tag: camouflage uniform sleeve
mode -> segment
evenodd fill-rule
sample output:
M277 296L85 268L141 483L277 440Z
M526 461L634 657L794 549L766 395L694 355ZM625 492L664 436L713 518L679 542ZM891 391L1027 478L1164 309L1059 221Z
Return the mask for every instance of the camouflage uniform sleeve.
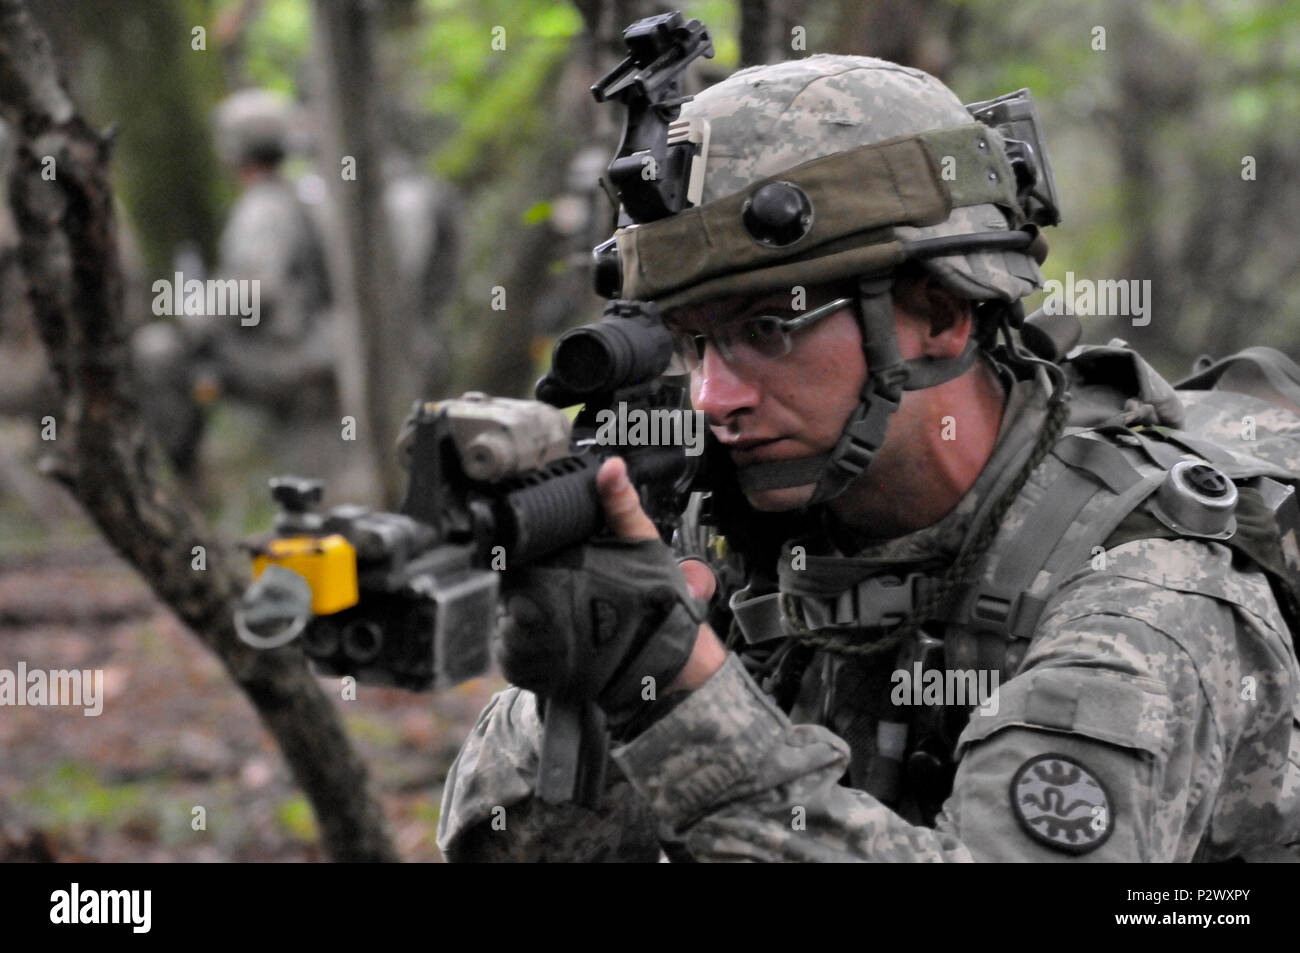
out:
M735 658L676 710L615 754L627 775L667 828L701 860L908 861L1030 860L1151 861L1219 859L1296 834L1296 766L1287 762L1293 739L1296 663L1269 587L1261 574L1234 571L1227 548L1188 541L1144 540L1114 549L1106 572L1085 573L1057 596L1018 674L1002 687L996 714L974 716L958 745L959 765L951 796L933 829L911 825L871 796L838 785L848 761L846 744L822 727L792 724L757 688ZM1287 789L1292 801L1273 809Z
M574 805L548 805L532 796L538 770L541 728L534 694L514 687L493 696L447 774L436 841L449 861L657 861L660 849L653 815L612 764L605 796L597 812Z
M732 861L972 860L969 850L953 835L909 824L870 795L838 785L849 761L848 745L822 726L794 725L757 687L736 655L732 655L707 683L631 743L614 753L635 789L643 795L657 815L697 860Z

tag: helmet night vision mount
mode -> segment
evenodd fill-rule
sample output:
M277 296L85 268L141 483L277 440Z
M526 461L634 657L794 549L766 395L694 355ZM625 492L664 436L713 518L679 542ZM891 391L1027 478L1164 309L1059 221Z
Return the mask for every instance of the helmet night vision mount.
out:
M619 213L618 226L662 220L700 202L709 135L708 122L680 121L681 106L692 98L681 94L681 74L699 55L711 59L715 52L708 31L697 19L685 20L680 11L638 20L623 32L629 55L590 89L597 102L617 101L627 108L622 140L602 182ZM605 298L617 298L622 284L621 265L616 240L612 238L594 249L596 292Z
M991 100L967 104L966 108L974 118L1002 134L1007 155L1016 176L1021 207L1028 222L1041 227L1058 225L1061 219L1054 177L1047 151L1042 140L1037 111L1029 89L1023 88Z

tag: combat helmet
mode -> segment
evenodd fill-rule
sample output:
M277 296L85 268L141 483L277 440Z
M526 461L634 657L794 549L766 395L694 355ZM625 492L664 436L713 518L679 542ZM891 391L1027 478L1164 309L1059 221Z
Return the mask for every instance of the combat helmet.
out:
M219 154L224 162L235 167L247 164L277 165L289 152L293 119L293 106L286 97L266 89L248 88L231 94L218 105L215 115L216 137Z
M1039 266L1047 251L1037 227L1059 222L1052 175L1038 136L1036 116L1027 90L967 107L934 76L870 56L821 55L739 71L683 104L668 141L697 143L691 170L692 206L649 222L629 217L604 249L606 274L616 272L620 297L654 300L662 311L729 295L753 295L846 279L857 280L858 314L870 377L834 451L821 457L767 462L740 470L740 484L746 491L816 483L813 503L830 500L871 464L902 391L936 386L961 374L972 364L990 326L1023 321L1019 300L1043 284ZM957 358L901 360L898 352L890 288L895 270L908 261L920 262L956 295L972 301L983 333Z

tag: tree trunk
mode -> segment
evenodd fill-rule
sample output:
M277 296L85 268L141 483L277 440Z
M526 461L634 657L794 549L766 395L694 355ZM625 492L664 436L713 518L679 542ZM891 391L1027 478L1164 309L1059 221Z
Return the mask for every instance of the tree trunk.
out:
M215 263L225 194L227 190L212 144L211 113L219 98L221 72L213 53L191 49L191 20L184 4L160 4L153 0L115 0L112 17L96 4L65 3L61 0L28 0L28 8L37 26L47 34L61 62L70 63L68 91L87 121L101 126L127 115L131 132L115 149L118 195L136 223L148 223L148 228L135 227L135 237L148 274L169 275L179 248L196 244L209 268ZM133 63L133 69L83 69L93 62ZM131 320L147 320L147 304ZM137 108L145 100L150 108Z
M925 71L944 81L952 64L952 52L949 40L949 30L959 9L942 0L875 0L865 3L855 0L842 0L839 6L830 46L827 52L876 56Z
M20 235L19 255L34 315L63 399L63 418L57 421L55 450L42 466L69 488L110 541L141 574L152 588L221 660L279 744L297 780L313 804L328 855L335 860L397 860L378 803L369 794L365 768L350 746L334 708L294 647L264 653L245 646L235 635L231 612L247 580L237 562L156 470L157 451L147 443L126 379L128 351L122 303L123 293L108 168L111 142L83 122L60 83L47 39L34 25L21 0L0 0L0 108L20 139L10 195ZM55 178L42 177L46 155L54 157ZM202 547L207 567L197 569L197 547Z
M329 262L337 290L343 411L358 418L358 450L377 462L384 505L394 509L400 502L403 488L394 446L401 424L419 390L404 353L390 292L395 284L383 205L382 151L375 118L380 114L374 53L376 29L371 4L317 0L313 5L317 80L324 109L322 166L337 219L338 233L328 239L334 247Z
M739 32L740 66L745 67L765 64L772 61L773 47L772 39L773 13L771 0L740 0L740 28Z

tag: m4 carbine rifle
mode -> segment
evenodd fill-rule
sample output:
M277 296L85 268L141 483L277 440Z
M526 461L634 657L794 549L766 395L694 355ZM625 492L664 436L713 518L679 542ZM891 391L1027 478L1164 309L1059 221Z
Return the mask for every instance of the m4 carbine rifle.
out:
M297 639L321 673L414 690L439 689L486 673L491 636L497 625L501 574L593 537L605 523L594 480L600 464L611 455L623 456L648 514L667 540L678 523L697 474L697 461L683 446L628 446L597 441L601 411L619 409L629 417L687 413L682 386L662 377L672 346L651 305L612 301L602 322L566 333L557 343L553 368L538 388L556 399L588 396L573 425L562 411L545 403L468 394L459 399L416 403L400 442L411 475L400 513L380 512L347 503L320 514L312 511L321 496L320 482L289 477L272 480L272 495L281 508L272 535L251 542L255 578L236 613L236 629L247 644L270 649ZM590 705L549 698L544 713L546 730L539 795L551 801L577 799L591 804L600 790L604 732L600 712Z

